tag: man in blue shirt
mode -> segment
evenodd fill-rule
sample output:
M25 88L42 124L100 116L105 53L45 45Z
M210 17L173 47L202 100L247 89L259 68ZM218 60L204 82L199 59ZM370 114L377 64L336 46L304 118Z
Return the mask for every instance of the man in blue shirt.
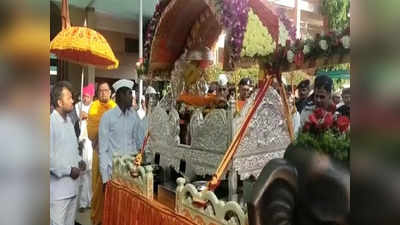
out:
M99 131L99 149L100 171L102 178L103 184L105 184L111 179L112 169L112 157L113 153L118 153L122 155L131 154L137 154L142 145L147 127L146 121L139 118L137 112L132 109L132 93L133 81L123 79L114 83L113 87L116 92L116 100L117 106L104 114L100 122Z

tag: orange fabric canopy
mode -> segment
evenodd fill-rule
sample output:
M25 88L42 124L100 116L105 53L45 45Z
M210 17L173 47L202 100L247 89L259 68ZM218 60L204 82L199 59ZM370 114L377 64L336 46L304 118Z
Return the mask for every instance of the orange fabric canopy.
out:
M61 59L85 65L91 65L99 68L110 69L118 68L119 62L116 58L111 48L104 37L99 33L87 27L82 27L72 26L62 30L50 43L50 52L56 54Z

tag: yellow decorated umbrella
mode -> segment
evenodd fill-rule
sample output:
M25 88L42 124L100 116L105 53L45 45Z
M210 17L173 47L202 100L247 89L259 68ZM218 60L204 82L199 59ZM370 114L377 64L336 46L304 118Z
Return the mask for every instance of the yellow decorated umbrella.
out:
M55 54L58 58L84 65L91 65L97 67L97 68L112 69L118 68L119 62L114 55L112 50L104 37L99 33L87 27L77 27L73 26L62 30L52 41L50 44L50 52Z
M71 26L69 16L68 0L62 0L62 29L50 43L50 52L55 54L60 59L84 65L89 65L105 69L113 69L118 68L119 62L116 58L111 48L105 38L99 33L89 28L85 27Z
M91 29L86 27L86 19L84 27L72 26L70 24L68 0L62 0L61 15L62 25L62 29L50 43L50 52L55 54L60 59L83 65L87 65L105 69L115 69L119 67L119 62L116 58L111 48L105 38L99 33ZM84 71L82 67L81 82L81 100L83 93Z

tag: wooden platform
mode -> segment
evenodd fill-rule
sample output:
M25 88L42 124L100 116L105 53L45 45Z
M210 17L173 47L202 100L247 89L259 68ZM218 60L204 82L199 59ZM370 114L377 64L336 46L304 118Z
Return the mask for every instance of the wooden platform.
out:
M176 189L175 185L172 185L167 183L167 184L162 185L158 185L158 193L156 197L156 200L162 204L173 210L175 210L176 191Z

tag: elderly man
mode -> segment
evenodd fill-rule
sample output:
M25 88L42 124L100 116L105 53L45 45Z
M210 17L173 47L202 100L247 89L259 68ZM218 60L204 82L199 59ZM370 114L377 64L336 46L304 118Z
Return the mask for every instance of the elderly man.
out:
M80 127L80 134L79 138L81 149L81 154L83 159L88 166L86 170L81 173L81 185L78 204L81 212L83 212L85 208L89 208L92 195L91 180L92 161L93 153L92 143L88 137L87 128L87 120L88 114L92 101L94 94L94 84L90 84L83 88L82 93L82 101L75 105L76 114L80 119L79 123Z
M132 108L132 92L133 82L129 80L123 79L114 83L113 87L116 92L116 100L117 106L105 113L101 120L99 128L99 151L100 171L103 184L105 184L111 179L112 169L112 157L113 153L126 154L136 154L142 145L147 128L147 124L139 118L138 114Z
M76 216L77 202L77 198L79 183L79 176L86 166L84 162L80 161L77 138L75 134L74 127L68 114L73 110L73 102L70 84L66 82L59 82L52 88L51 99L54 109L50 117L50 225L73 225Z
M111 100L111 90L109 85L107 82L99 83L97 92L98 96L98 100L94 101L91 106L88 114L87 125L88 135L94 146L92 165L92 188L93 194L91 202L91 219L93 225L97 225L101 223L103 215L104 193L100 172L99 173L98 138L99 124L102 117L105 112L115 107L116 106L115 102Z
M80 130L81 130L80 134L80 138L86 137L88 136L87 131L87 119L89 110L91 106L94 94L94 84L90 84L83 88L82 93L82 101L76 104L75 107L76 113L77 115L80 119Z

